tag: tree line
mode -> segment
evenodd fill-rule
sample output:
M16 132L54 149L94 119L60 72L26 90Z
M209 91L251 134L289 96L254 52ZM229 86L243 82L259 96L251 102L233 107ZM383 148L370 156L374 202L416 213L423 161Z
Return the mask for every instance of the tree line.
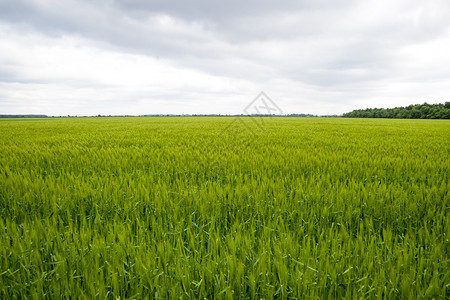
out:
M384 108L372 108L353 110L352 112L344 113L342 117L365 118L389 118L412 119L450 119L450 102L445 102L445 104L430 104L426 103L422 104L410 105L406 107Z
M47 115L29 114L10 115L6 115L0 114L0 118L45 118L49 117Z

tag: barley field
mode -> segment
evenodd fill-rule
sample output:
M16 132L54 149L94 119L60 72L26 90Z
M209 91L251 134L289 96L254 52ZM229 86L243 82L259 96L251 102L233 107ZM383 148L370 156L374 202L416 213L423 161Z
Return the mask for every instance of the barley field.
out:
M44 298L129 299L273 299L445 299L450 297L450 204L449 200L450 148L450 123L445 120L393 120L326 118L143 117L139 118L61 118L0 120L0 299Z

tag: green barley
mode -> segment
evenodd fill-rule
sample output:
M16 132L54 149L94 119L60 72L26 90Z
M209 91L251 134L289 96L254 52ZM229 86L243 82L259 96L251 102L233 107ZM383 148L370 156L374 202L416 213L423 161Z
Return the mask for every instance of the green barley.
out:
M401 299L444 298L450 296L449 225L450 126L446 120L393 120L314 118L266 118L262 129L249 118L243 118L224 131L233 119L203 117L153 118L96 118L0 120L0 298L192 298L247 298L251 299L338 298Z

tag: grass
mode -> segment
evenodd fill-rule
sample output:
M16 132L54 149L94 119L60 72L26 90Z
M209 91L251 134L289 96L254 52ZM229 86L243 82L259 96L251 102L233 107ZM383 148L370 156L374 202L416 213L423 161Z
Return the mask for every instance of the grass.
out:
M445 298L450 296L449 225L450 124L444 120L396 120L313 118L266 118L262 126L258 128L259 119L199 117L153 117L149 118L87 118L0 120L0 298L181 298L316 299L320 298L415 299Z

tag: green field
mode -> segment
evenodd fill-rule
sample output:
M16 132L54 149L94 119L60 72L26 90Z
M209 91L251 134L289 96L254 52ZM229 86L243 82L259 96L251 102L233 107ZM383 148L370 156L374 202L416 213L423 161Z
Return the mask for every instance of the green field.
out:
M145 117L139 118L73 118L0 120L0 299L29 298L146 298L315 299L332 298L443 299L450 296L450 192L450 122L445 120L393 120L326 118L265 118L262 125L257 118L207 117Z

